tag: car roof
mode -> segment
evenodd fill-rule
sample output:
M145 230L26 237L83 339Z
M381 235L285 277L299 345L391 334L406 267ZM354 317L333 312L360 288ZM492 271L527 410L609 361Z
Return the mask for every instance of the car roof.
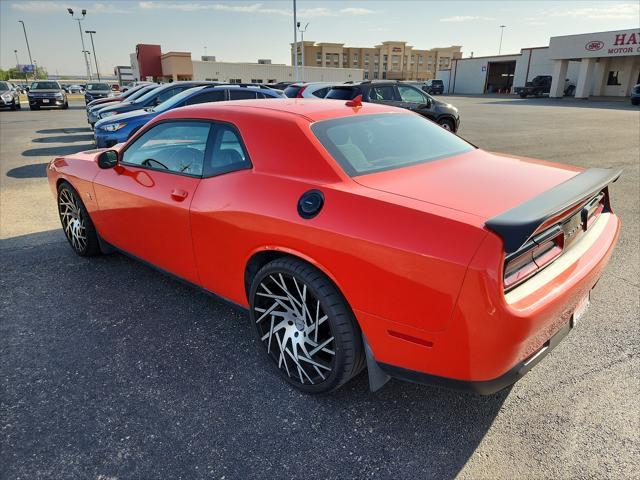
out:
M165 119L170 118L191 117L206 118L210 115L216 118L224 115L225 111L251 113L265 117L272 116L288 116L292 119L304 119L311 122L360 114L364 115L369 114L386 113L413 114L407 110L376 103L364 103L357 107L347 106L348 101L336 100L293 98L280 98L276 99L263 99L207 103L199 104L168 111L160 116Z

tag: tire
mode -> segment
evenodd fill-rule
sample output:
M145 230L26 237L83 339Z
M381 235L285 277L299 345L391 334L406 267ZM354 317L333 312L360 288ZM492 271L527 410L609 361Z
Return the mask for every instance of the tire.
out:
M524 98L523 99L527 98L527 95L523 93L521 93L519 94L520 98Z
M455 133L455 123L450 119L446 118L438 120L438 124L441 126L446 130L451 131L449 132Z
M41 108L38 106L30 106L30 110L38 110Z
M361 333L351 309L335 285L322 273L312 266L298 259L286 257L271 261L258 271L252 282L249 295L250 303L250 316L260 347L269 362L284 380L303 392L317 394L327 393L340 387L364 369L365 361Z
M89 215L80 197L74 188L68 182L64 182L59 185L57 198L58 210L61 223L63 230L68 241L73 250L79 255L85 257L95 256L101 254L97 233Z
M634 106L640 105L640 99L632 99L631 101L632 105L636 105Z
M65 102L62 107L63 110L65 110L69 108L69 106L68 102Z
M16 105L16 110L21 110L21 104L19 100Z

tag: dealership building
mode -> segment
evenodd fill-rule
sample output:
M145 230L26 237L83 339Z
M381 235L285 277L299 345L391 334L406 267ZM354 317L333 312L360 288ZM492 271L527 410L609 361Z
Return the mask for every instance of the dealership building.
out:
M552 37L547 47L523 48L518 54L481 57L453 60L451 68L438 71L437 78L444 80L446 92L453 94L514 93L535 77L541 75L552 75L550 97L562 97L565 93L572 94L577 98L588 98L592 96L629 96L631 88L640 82L640 30L636 29L614 31Z
M260 60L256 63L228 62L215 61L215 57L204 57L199 61L193 61L190 52L171 52L162 53L160 45L138 44L135 53L130 54L132 76L137 80L159 81L206 80L233 83L274 83L284 81L295 81L294 67L282 64L273 64L267 59ZM318 67L304 66L304 77L306 81L328 81L332 82L361 81L364 75L364 70L359 68Z

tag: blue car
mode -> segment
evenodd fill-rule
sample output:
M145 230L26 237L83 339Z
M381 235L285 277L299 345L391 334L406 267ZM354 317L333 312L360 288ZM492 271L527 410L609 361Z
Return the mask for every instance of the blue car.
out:
M119 143L125 142L149 121L159 114L168 110L184 106L209 102L263 98L283 98L283 94L279 91L267 87L234 85L206 85L191 88L176 95L156 106L119 114L102 119L96 123L94 135L96 146L100 148L107 148Z
M151 91L140 97L134 103L119 103L107 106L98 111L98 118L101 119L111 116L136 110L148 108L152 108L167 100L175 95L193 87L205 85L213 85L218 84L213 82L197 81L181 81L161 85Z
M159 87L157 84L149 84L136 87L128 91L120 97L121 99L117 101L107 103L89 104L87 110L87 121L93 127L98 120L98 114L101 109L123 103L132 103L147 93Z

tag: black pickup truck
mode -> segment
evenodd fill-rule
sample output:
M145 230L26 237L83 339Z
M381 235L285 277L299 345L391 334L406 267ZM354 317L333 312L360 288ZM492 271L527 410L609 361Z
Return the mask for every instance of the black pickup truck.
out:
M541 96L549 94L552 81L552 76L548 75L535 76L532 81L525 83L527 84L518 91L520 98L525 98L529 96ZM575 85L570 84L569 79L565 80L564 95L570 96L575 93Z

